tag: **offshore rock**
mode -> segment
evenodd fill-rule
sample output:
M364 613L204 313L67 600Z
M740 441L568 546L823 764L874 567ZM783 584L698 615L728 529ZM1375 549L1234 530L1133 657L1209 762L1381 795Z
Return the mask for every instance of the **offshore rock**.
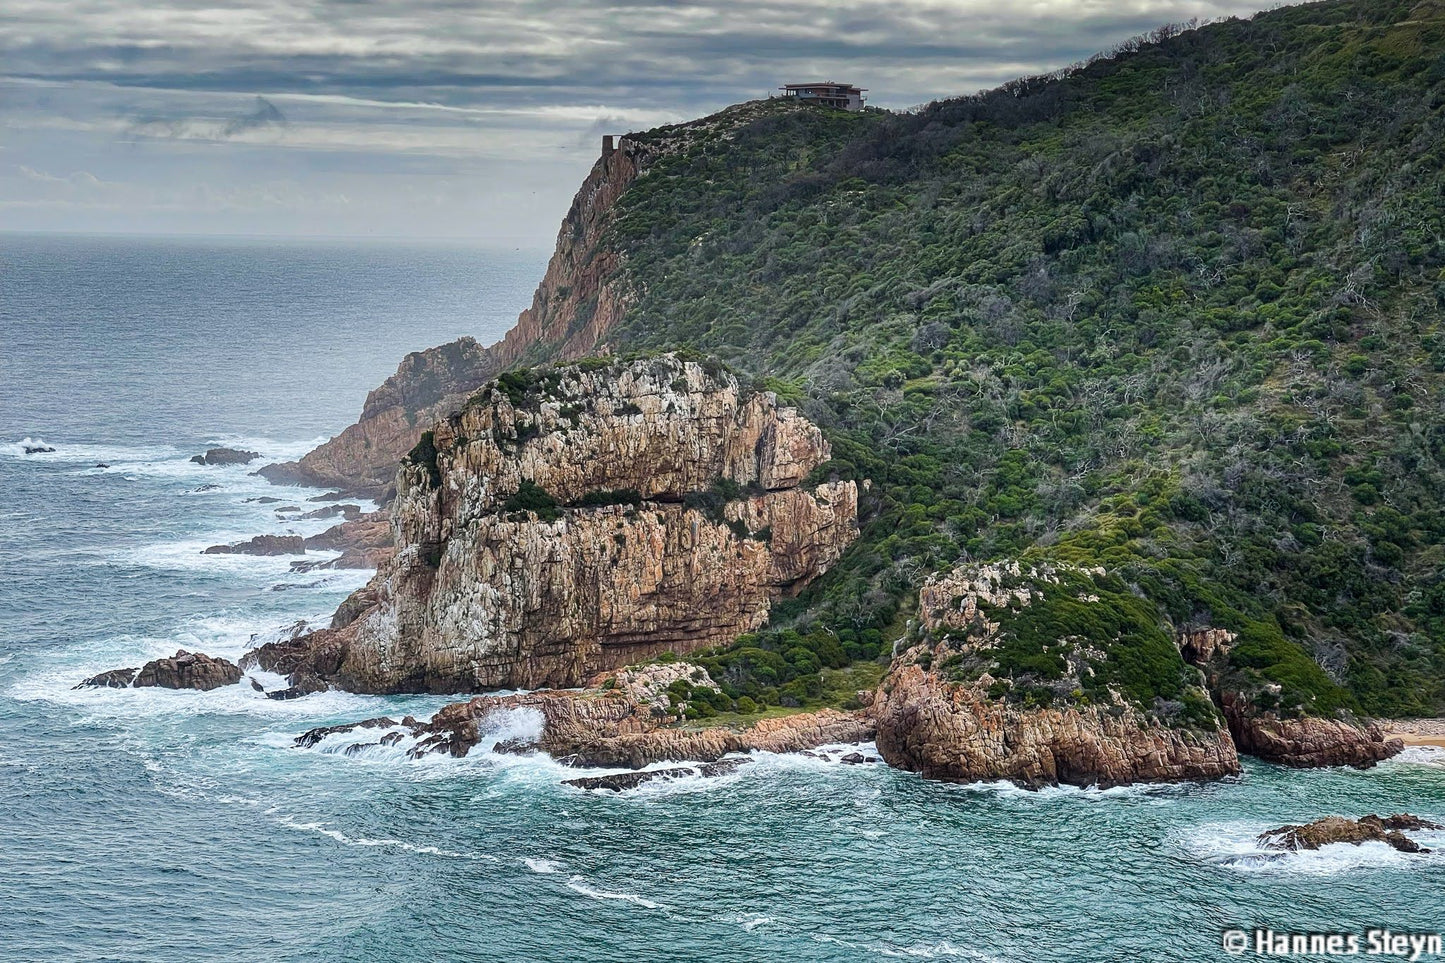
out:
M621 792L636 788L647 782L660 779L667 780L690 777L713 778L733 773L743 766L752 762L750 758L740 757L721 760L696 766L606 774L599 776L564 780L562 784L586 790L601 790Z
M210 449L203 454L193 456L190 461L194 463L211 466L234 465L244 465L260 457L259 453L250 451L221 447Z
M244 542L226 545L217 545L206 548L201 554L236 554L260 556L300 555L305 553L305 540L302 536L290 535L260 535Z
M767 392L744 390L730 374L665 356L630 362L601 362L536 371L481 391L465 409L434 428L399 473L392 519L397 555L381 567L370 587L374 605L303 641L320 653L310 666L316 675L352 692L395 692L579 686L597 673L673 651L683 653L728 641L763 624L773 601L793 594L830 567L857 536L857 484L847 480L808 485L808 475L831 456L819 429ZM281 672L270 649L257 652L262 667Z
M322 562L292 562L293 569L309 570L317 568L330 569L377 569L394 555L394 545L390 521L385 512L360 514L334 526L319 534L305 539L304 545L307 550L340 551L341 555L337 558Z
M241 669L227 660L179 649L174 656L150 661L139 669L131 668L116 669L93 676L75 687L109 687L113 688L144 687L158 687L174 689L195 689L204 691L238 683L243 675Z
M1338 817L1328 817L1303 825L1288 825L1266 832L1258 837L1259 842L1267 847L1292 851L1317 850L1326 845L1346 843L1358 846L1366 842L1383 842L1402 852L1411 853L1430 853L1431 850L1422 847L1414 840L1405 835L1403 831L1442 831L1445 827L1409 814L1400 814L1383 818L1373 814L1354 820Z
M1108 702L1041 706L1010 698L1011 687L987 673L973 674L961 669L991 663L996 647L1007 640L1004 618L1041 603L1046 589L1066 586L1068 571L1049 567L1025 568L1016 565L964 566L928 582L919 595L924 640L898 654L874 701L879 753L891 765L935 779L959 782L1009 780L1029 788L1058 784L1107 787L1134 783L1216 779L1240 771L1236 752L1222 721L1172 725L1111 689ZM1062 693L1078 690L1110 654L1094 646L1106 640L1053 639L1067 654L1067 667L1052 685ZM1081 589L1075 603L1098 604L1098 598ZM1208 705L1201 691L1195 699Z

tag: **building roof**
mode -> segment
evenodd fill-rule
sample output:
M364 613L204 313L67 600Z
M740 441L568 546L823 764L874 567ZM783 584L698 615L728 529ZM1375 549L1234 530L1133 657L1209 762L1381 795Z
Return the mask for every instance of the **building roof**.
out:
M868 88L857 88L845 83L840 83L830 80L817 82L785 84L781 89L787 90L816 88L821 87L845 88L852 92L865 92Z

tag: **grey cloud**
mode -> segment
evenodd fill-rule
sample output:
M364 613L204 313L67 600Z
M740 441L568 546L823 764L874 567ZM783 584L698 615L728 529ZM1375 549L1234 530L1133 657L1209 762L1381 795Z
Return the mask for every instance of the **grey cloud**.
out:
M831 77L868 86L873 104L901 108L1061 67L1167 21L1249 14L1270 0L1032 0L1028 4L980 0L484 0L246 0L220 7L211 0L153 0L139 17L133 0L8 0L0 28L0 115L8 161L38 172L84 168L117 188L108 202L143 225L150 211L165 210L167 230L181 223L189 196L284 198L298 207L277 231L339 216L391 218L372 229L400 233L516 233L516 225L546 240L596 152L598 136L680 120L769 93L788 80ZM39 182L0 167L0 206L26 198ZM265 222L214 216L194 229L265 231ZM433 198L423 205L394 203L409 192ZM333 178L343 178L348 205L336 203ZM237 205L224 210L275 210L276 205ZM41 213L21 226L45 226Z

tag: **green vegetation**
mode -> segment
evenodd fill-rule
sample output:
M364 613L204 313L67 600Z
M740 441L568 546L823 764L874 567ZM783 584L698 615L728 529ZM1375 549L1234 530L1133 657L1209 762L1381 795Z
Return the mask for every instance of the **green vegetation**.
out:
M406 457L407 463L426 467L431 488L438 488L441 483L441 474L435 442L434 433L429 430L422 433L417 443Z
M547 491L530 480L523 479L517 492L510 496L502 505L501 511L506 514L531 512L536 514L539 520L546 522L556 521L562 514L560 505Z
M1282 685L1282 704L1316 709L1356 705L1373 714L1445 712L1445 6L1420 0L1343 0L1273 10L1191 31L1168 30L1056 76L1024 80L904 115L758 103L679 129L638 135L688 146L661 158L621 199L612 244L625 254L618 279L638 296L609 339L625 351L688 348L717 358L781 394L823 427L835 446L825 476L869 478L863 536L846 558L800 597L777 606L767 638L828 639L845 653L866 634L900 636L912 597L926 576L961 559L1045 558L1102 566L1122 580L1093 618L1098 632L1129 641L1114 671L1127 690L1171 701L1177 659L1164 666L1162 633L1143 630L1144 609L1155 606L1175 625L1214 625L1245 631L1235 668L1256 682ZM748 640L713 658L730 684L811 699L791 647ZM1037 631L1065 630L1083 617L1066 599L1045 604ZM1004 653L1013 669L1048 676L1046 650ZM822 665L823 640L802 646Z

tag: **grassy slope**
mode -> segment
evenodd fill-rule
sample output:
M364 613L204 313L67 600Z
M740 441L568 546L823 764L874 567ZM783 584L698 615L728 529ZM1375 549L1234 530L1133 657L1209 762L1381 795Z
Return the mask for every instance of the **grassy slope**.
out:
M646 174L627 192L613 242L628 252L624 275L640 298L612 339L620 350L696 347L767 383L824 425L836 448L832 471L874 480L863 540L834 572L776 615L798 633L744 643L777 654L805 648L823 665L881 656L922 576L957 560L1036 555L1109 566L1180 624L1221 624L1250 631L1247 672L1285 681L1296 701L1345 706L1355 701L1374 714L1445 711L1445 586L1441 580L1445 269L1445 58L1445 3L1339 0L1210 26L1096 62L1064 78L1020 82L979 97L937 103L917 115L847 114L776 102L753 105Z

